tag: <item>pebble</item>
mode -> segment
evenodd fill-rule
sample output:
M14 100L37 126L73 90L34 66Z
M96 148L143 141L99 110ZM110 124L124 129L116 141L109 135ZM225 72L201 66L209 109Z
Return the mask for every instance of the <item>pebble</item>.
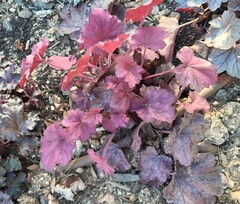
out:
M204 140L211 143L211 144L220 145L224 143L229 136L228 130L224 125L220 119L216 116L212 115L206 115L204 118L204 124L203 126L205 130L204 135Z
M19 12L18 16L21 18L30 18L32 16L32 12L27 8L24 8L23 10Z

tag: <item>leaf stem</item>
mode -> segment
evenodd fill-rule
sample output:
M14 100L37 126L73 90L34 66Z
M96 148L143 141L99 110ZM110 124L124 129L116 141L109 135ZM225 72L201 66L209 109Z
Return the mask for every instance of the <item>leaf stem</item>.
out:
M142 67L144 63L144 60L146 52L146 47L144 45L143 54L142 52L142 57L140 67Z
M175 69L170 69L172 70L169 70L159 73L148 76L144 78L144 80L149 79L151 78L160 76L171 73L175 71Z

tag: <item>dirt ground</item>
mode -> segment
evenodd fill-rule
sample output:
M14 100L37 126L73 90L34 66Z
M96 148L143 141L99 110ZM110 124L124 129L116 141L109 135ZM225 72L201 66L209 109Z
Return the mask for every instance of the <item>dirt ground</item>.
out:
M50 174L43 171L39 166L39 154L37 145L34 153L31 157L23 160L24 170L27 174L27 181L20 195L15 202L23 204L44 204L48 203L54 204L61 203L66 204L70 203L97 204L128 204L132 203L141 204L147 204L166 203L162 196L161 189L155 189L140 183L137 170L131 170L124 174L116 174L111 178L107 178L93 166L79 168L73 171ZM3 0L0 4L0 38L0 55L4 57L4 62L15 63L19 68L23 58L30 53L32 45L45 38L49 39L50 45L46 55L68 55L75 52L77 48L76 43L70 39L68 35L62 36L58 33L58 27L60 20L59 12L67 1L41 1ZM228 184L222 197L218 199L218 204L231 204L240 202L240 133L240 81L237 79L231 83L209 99L212 106L210 113L215 116L221 122L222 126L217 128L226 128L226 134L221 134L214 138L204 138L209 142L218 147L218 151L215 155L222 172L228 179ZM59 80L64 73L45 66L41 66L33 74L31 79L37 82L38 87L42 94L39 110L39 116L40 120L37 128L36 135L40 137L43 130L48 124L62 118L64 112L68 110L70 105L67 95L59 90ZM191 26L185 30L181 30L177 38L177 49L184 45L191 46L201 37ZM168 6L170 5L174 6L174 2L166 2L162 7L161 13L169 13L174 9ZM94 138L88 144L94 149L98 149L101 144L101 140ZM182 18L187 21L190 16L183 14ZM86 144L80 144L84 150L86 150ZM131 163L134 167L134 156L133 154ZM69 183L75 185L70 187Z

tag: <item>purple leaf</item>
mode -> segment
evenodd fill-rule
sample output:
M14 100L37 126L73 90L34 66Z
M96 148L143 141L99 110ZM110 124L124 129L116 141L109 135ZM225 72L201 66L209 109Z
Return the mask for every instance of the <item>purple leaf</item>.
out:
M75 103L75 106L74 107L78 109L84 110L84 111L88 110L91 106L90 104L90 100L88 96L84 93L82 89L79 89L71 91L70 96L71 100Z
M131 167L131 166L127 160L123 152L119 147L117 144L111 143L110 144L108 147L106 145L101 148L99 152L100 155L103 156L105 146L106 148L106 149L104 157L109 165L115 169L116 170L122 172L129 170Z
M116 112L115 113L111 113L110 118L104 118L102 124L102 126L106 129L111 132L115 132L117 128L126 127L129 120L129 119L124 113Z
M30 134L29 130L32 130L35 125L35 122L33 121L28 120L28 116L24 113L24 108L20 105L13 105L3 104L1 108L2 108L2 113L0 113L0 122L1 120L0 126L0 130L1 136L3 136L8 140L16 140L16 139L19 135L28 135Z
M216 202L216 196L221 196L223 192L223 186L219 169L215 167L215 160L214 155L208 154L199 154L196 161L191 166L187 167L183 167L177 168L177 171L173 177L170 183L164 190L163 194L168 203L183 204L211 204Z
M171 158L164 155L159 156L156 150L152 147L147 147L146 151L141 152L139 162L140 175L140 179L142 183L148 183L152 186L154 187L158 187L162 185L169 177L173 167L173 162Z
M15 89L20 80L20 75L16 73L15 72L17 67L13 64L10 65L4 69L0 69L0 90L10 90Z
M176 78L183 87L187 87L189 85L191 89L193 89L197 91L201 91L204 88L216 83L217 81L217 73L215 67L209 62L203 59L195 57L192 49L191 49L187 47L183 47L182 49L178 51L177 56L177 58L183 63L176 67L175 74L176 74Z
M3 204L13 204L12 200L11 199L10 195L7 194L0 191L0 203Z
M110 107L116 112L124 112L128 110L132 99L135 95L132 91L132 90L127 83L122 81L122 79L117 78L114 76L107 76L105 82L106 89L112 90L112 93L110 101Z
M213 47L221 49L230 49L236 42L236 41L240 39L240 19L236 17L234 12L226 11L224 11L221 18L215 18L209 22L210 25L209 32L206 36L204 43L211 47L213 46Z
M79 38L80 32L80 31L84 25L87 21L90 14L90 7L83 3L82 3L77 7L65 6L61 12L60 14L62 19L61 23L60 23L58 31L61 34L59 35L69 34L71 39L76 40Z
M97 43L115 39L116 38L122 33L123 23L120 22L116 17L109 14L109 12L105 11L104 10L99 8L95 8L89 17L89 23L85 24L83 28L80 36L79 43L83 45L86 49L90 49L90 48L95 46Z
M137 65L132 56L128 55L124 55L116 57L116 63L115 70L116 77L121 78L123 78L123 81L127 83L129 83L128 84L130 88L134 88L136 84L138 84L142 78L141 74L140 74L143 69L139 66Z
M154 51L158 51L158 49L162 49L166 47L166 43L163 40L169 36L169 33L163 30L162 28L158 27L143 27L136 30L136 34L132 36L131 48L136 49L140 47L143 47L148 48Z
M187 166L191 165L198 152L197 143L203 140L203 117L201 114L197 113L193 115L187 114L186 114L182 121L182 123L179 131L175 131L169 134L169 138L167 142L164 147L165 151L165 153L173 155L174 159L179 161L181 165Z
M68 138L69 141L80 139L83 142L88 140L93 133L95 133L96 129L96 125L102 121L102 117L100 113L100 109L90 109L90 111L85 113L79 109L75 109L77 110L72 110L68 111L68 114L64 118L62 121L62 125L63 125L68 128L69 133Z
M110 101L110 107L116 112L124 112L128 110L130 106L131 102L135 95L134 93L129 93L127 89L119 89L119 91L117 92L113 92Z
M106 111L110 109L110 100L112 93L112 91L107 89L103 81L101 81L93 89L92 93L90 97L91 101L91 104L92 108L97 108L104 109Z
M69 136L69 132L65 129L64 129L59 125L61 125L60 121L57 121L52 124L48 126L44 133L43 137L42 137L40 142L41 146L40 148L41 156L41 160L43 164L44 169L48 171L53 170L53 169L57 163L63 166L65 165L71 160L72 156L72 152L75 147L76 146L74 141L69 141L71 140L67 139Z
M150 87L144 87L140 90L142 97L135 97L131 102L131 106L130 110L132 111L136 111L136 112L141 119L145 122L151 122L155 120L160 121L165 121L170 123L173 121L175 114L174 109L172 105L174 101L174 97L173 94L163 89L158 89L152 86Z
M240 46L238 43L236 46L227 50L215 49L214 48L209 56L209 61L211 61L215 66L219 74L220 73L225 71L231 76L240 78L240 63L239 59L240 53Z

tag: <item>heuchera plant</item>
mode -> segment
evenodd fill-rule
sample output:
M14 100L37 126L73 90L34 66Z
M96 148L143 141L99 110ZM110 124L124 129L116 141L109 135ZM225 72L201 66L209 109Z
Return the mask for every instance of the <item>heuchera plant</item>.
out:
M236 13L240 11L240 5L238 0L203 0L175 0L179 5L179 9L187 7L193 7L191 8L197 7L205 3L208 3L208 10L214 11L221 7L222 2L227 2L227 10L224 11L222 15L217 18L213 19L209 22L210 26L205 37L203 41L207 46L213 48L209 57L209 61L213 63L217 70L219 74L225 71L231 76L240 78L240 62L239 58L240 54L240 46L239 42L240 38L240 22L239 15Z
M188 47L184 47L178 51L176 57L180 60L180 64L174 68L169 69L162 72L157 72L156 62L165 64L159 60L160 52L169 64L171 61L176 33L180 27L174 21L169 33L166 25L149 26L145 25L145 18L150 14L153 7L160 4L163 0L152 0L136 8L127 9L125 15L125 22L121 22L117 17L112 15L106 10L99 8L93 9L86 24L82 28L78 42L82 56L78 59L73 56L66 57L52 56L48 58L44 57L44 53L49 44L47 38L33 46L32 54L23 59L20 85L22 88L34 69L42 63L46 63L54 68L67 71L60 84L61 90L70 92L70 96L75 105L61 121L57 121L47 127L40 142L41 161L45 170L50 171L58 164L64 166L71 160L76 140L87 142L95 132L97 126L101 126L113 135L99 152L95 152L91 149L88 150L89 159L96 164L99 169L110 175L117 171L125 171L131 168L119 146L111 141L120 128L135 128L132 132L132 150L140 151L142 140L140 131L144 124L149 124L157 131L167 130L171 132L160 156L152 146L140 152L139 162L140 177L142 182L158 187L172 177L170 184L164 191L164 195L169 203L195 203L196 199L201 203L211 203L215 196L220 196L222 192L221 181L219 174L219 170L214 167L214 160L211 154L198 154L197 143L203 140L201 135L203 118L197 111L208 111L209 105L206 100L198 95L199 91L217 82L217 73L215 67L209 62L195 56L193 51ZM188 113L177 125L172 125L177 116L176 107L184 106ZM190 89L188 101L180 101L182 93L186 88ZM136 28L131 30L127 27L132 23L138 23ZM170 81L163 81L168 74L172 76ZM213 173L219 177L210 178ZM182 192L181 197L177 191ZM215 189L209 191L210 187ZM190 185L195 187L190 189Z

